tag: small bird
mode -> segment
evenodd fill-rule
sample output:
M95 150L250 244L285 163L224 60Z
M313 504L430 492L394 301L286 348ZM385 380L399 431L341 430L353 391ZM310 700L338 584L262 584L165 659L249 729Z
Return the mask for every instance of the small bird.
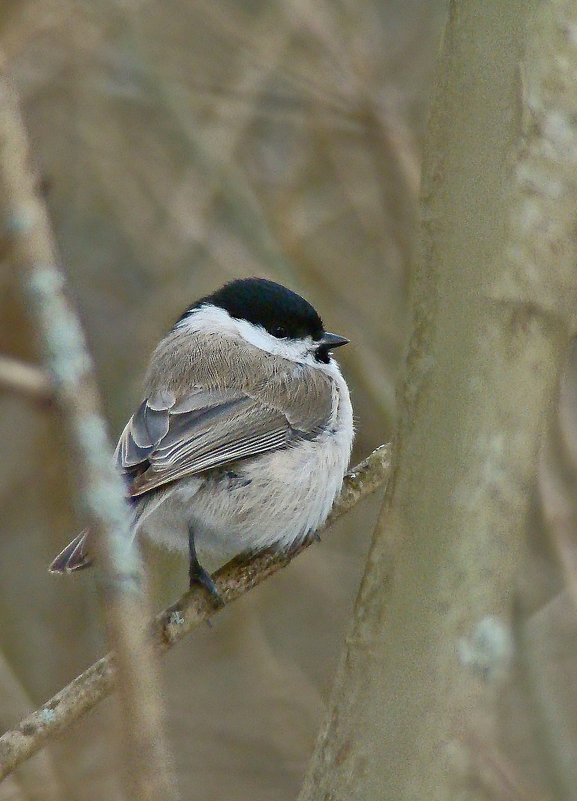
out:
M348 339L325 331L316 309L301 296L279 284L259 277L232 281L189 307L154 350L145 379L144 398L122 431L115 453L116 465L125 478L131 506L133 535L144 535L157 544L189 554L189 583L199 583L218 598L211 571L234 556L269 549L289 550L314 533L326 519L341 488L353 441L353 416L348 387L330 351L348 343ZM54 573L68 573L91 565L90 530L82 531L54 560L48 569Z

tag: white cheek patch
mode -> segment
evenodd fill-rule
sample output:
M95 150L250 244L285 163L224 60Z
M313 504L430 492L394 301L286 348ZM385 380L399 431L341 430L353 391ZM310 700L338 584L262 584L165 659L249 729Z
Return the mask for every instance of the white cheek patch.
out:
M194 311L178 323L178 328L184 328L196 332L204 332L227 333L239 337L265 352L291 361L319 366L314 356L315 344L311 337L299 340L281 339L275 338L261 326L255 325L245 320L232 318L227 311L211 304L207 304Z

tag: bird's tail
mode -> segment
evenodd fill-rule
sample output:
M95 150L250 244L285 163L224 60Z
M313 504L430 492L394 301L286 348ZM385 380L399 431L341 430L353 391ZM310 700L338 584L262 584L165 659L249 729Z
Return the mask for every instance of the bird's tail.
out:
M60 574L64 574L88 567L92 564L92 557L89 550L90 529L85 529L76 537L57 555L48 568L50 573Z

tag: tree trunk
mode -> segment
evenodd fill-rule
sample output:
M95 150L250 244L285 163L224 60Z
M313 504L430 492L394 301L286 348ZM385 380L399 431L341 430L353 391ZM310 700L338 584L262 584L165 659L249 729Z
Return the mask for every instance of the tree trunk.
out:
M511 685L520 650L514 614L542 434L546 429L575 320L576 277L575 209L577 205L577 9L567 0L543 3L531 27L537 4L523 0L501 3L455 0L451 4L431 116L424 169L420 260L413 292L413 332L402 391L396 466L370 554L330 706L299 801L345 801L534 798L500 750L500 706ZM519 71L527 41L526 66Z

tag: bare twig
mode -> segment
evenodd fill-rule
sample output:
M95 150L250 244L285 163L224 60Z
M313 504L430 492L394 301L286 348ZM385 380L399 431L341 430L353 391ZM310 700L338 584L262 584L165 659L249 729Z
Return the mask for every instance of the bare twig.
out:
M58 257L46 210L36 191L36 182L29 165L30 157L26 134L14 90L0 78L0 205L3 245L22 272L23 280L30 294L32 319L40 334L46 353L46 360L54 379L55 395L75 453L81 493L91 525L99 530L99 585L105 609L110 639L117 655L128 770L123 772L128 796L139 800L170 799L174 794L163 734L161 704L157 689L157 671L146 630L147 604L141 560L130 535L130 524L121 480L114 470L111 457L112 453L102 415L92 363L77 316L66 296L64 276L58 266Z
M40 749L47 740L66 729L114 690L117 678L116 660L112 654L108 654L90 667L36 711L21 721L18 726L0 737L0 780ZM280 569L287 566L297 554L307 548L311 539L291 553L265 553L257 555L247 561L233 560L216 573L215 582L225 605L235 600ZM188 592L175 604L156 617L154 640L160 652L166 651L202 622L218 612L202 589ZM327 522L326 527L342 516L368 495L384 485L390 473L391 453L390 446L382 446L346 475L342 492Z
M19 360L4 356L0 356L0 390L23 395L43 404L48 404L53 398L54 393L52 383L46 372L39 367L27 364Z

